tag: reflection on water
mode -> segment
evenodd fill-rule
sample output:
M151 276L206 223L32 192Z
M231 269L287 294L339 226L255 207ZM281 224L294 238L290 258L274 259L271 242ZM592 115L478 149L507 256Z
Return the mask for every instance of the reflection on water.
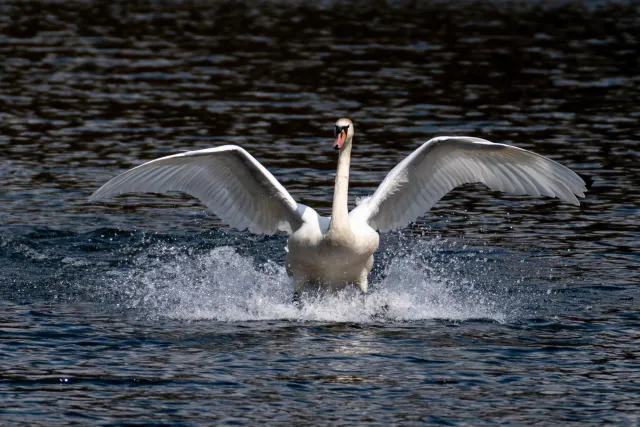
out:
M118 1L62 2L29 0L0 2L0 338L0 391L6 400L0 421L24 419L27 424L135 422L198 424L245 422L314 423L558 423L637 424L637 354L639 259L640 22L633 2L472 3L404 2L134 2ZM455 190L422 219L399 234L385 234L372 279L373 291L364 303L349 293L311 300L299 311L290 304L290 283L282 269L284 236L257 237L227 229L197 201L185 195L134 195L88 204L91 192L121 171L162 155L230 143L242 145L275 174L296 200L329 214L336 157L331 147L333 122L343 115L354 120L356 132L350 188L352 200L372 192L388 171L422 142L439 135L466 134L531 149L564 164L593 182L579 208L548 199L507 196L472 185Z

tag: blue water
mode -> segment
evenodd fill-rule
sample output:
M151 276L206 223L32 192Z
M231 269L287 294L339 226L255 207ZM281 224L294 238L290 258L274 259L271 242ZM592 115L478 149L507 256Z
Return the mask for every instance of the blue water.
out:
M62 3L35 1L0 3L0 379L0 425L141 425L282 424L345 425L434 424L457 425L514 424L637 425L640 419L640 235L639 18L633 3L505 3L361 4L341 2L312 5L266 2L131 5L127 2ZM129 195L90 204L87 196L110 178L131 167L166 154L230 143L240 144L272 171L296 200L329 215L337 156L331 148L333 123L345 115L356 123L349 201L372 192L388 171L421 143L437 135L472 135L533 150L572 168L590 183L579 208L551 199L503 195L472 184L453 191L420 220L400 232L383 234L365 301L351 288L337 295L312 296L299 308L291 303L291 284L283 266L286 236L255 236L227 228L188 195Z

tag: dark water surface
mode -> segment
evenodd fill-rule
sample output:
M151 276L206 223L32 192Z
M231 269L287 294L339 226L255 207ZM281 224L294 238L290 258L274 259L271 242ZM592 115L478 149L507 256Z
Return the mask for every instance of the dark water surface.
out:
M573 2L485 3L251 2L3 1L0 12L0 425L116 424L381 424L598 424L637 425L640 419L640 10L636 3ZM342 115L354 120L356 132L351 179L351 198L370 194L389 170L419 144L437 135L472 135L533 150L572 168L593 183L579 208L550 199L507 196L471 184L452 192L419 222L400 233L383 235L368 299L363 304L354 291L308 302L300 311L290 303L291 285L283 268L285 236L258 237L226 228L196 200L184 195L131 195L92 204L86 198L109 178L144 161L175 152L232 143L242 145L275 174L296 200L329 215L336 158L331 146L333 122ZM377 316L383 304L390 306L386 317Z

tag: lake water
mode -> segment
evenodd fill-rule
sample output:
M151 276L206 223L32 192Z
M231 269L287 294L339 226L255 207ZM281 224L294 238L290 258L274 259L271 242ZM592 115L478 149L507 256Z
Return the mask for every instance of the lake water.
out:
M169 2L113 2L3 1L0 13L0 425L229 424L334 425L379 424L598 424L637 425L640 419L640 15L637 3L609 2L382 2ZM384 234L370 281L372 289L364 304L353 291L308 301L300 310L291 304L291 284L283 268L285 236L255 236L227 228L188 195L129 195L94 203L86 201L92 192L119 172L163 155L231 143L243 146L275 175L296 200L329 215L337 157L332 149L334 120L344 116L355 122L350 198L371 194L387 172L421 143L437 135L472 135L533 150L572 168L591 183L579 208L553 199L502 195L477 185L464 186L447 195L434 209L402 232Z

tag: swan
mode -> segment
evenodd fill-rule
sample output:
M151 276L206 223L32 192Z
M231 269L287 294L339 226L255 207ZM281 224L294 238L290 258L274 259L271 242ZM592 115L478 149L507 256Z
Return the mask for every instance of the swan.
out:
M473 137L461 136L440 136L425 142L390 171L372 195L360 201L352 211L348 212L348 183L354 128L351 120L342 117L335 124L335 140L332 147L339 152L331 217L322 217L313 209L297 202L267 169L240 146L230 145L180 153L150 161L114 177L92 194L89 200L93 201L121 193L182 191L196 197L223 221L235 228L258 234L272 234L280 231L289 234L286 250L286 272L292 277L294 300L298 299L305 283L313 282L330 289L340 289L355 283L364 296L368 289L367 277L372 268L379 241L378 233L400 229L429 211L446 193L463 184L481 182L491 189L513 194L556 197L575 206L580 204L575 196L584 197L585 183L578 175L563 165L530 151Z

